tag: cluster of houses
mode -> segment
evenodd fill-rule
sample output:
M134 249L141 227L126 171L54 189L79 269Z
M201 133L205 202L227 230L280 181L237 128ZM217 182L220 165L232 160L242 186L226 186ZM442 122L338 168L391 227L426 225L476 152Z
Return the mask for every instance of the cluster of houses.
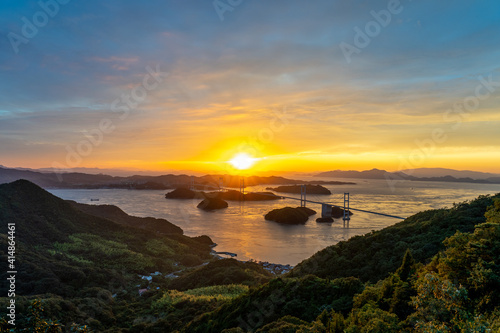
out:
M253 262L258 264L262 266L266 270L272 273L272 274L279 275L287 273L293 269L293 266L286 264L286 265L270 263L266 261L267 262L256 261L251 259L247 262ZM157 271L149 275L139 275L142 279L152 283L153 276L158 276L163 274ZM174 278L179 277L175 274L181 272L179 271L165 275L166 278ZM150 289L148 285L147 287L138 290L139 295L142 295ZM207 261L201 265L208 265ZM140 288L140 285L136 286ZM155 288L159 290L159 287Z
M277 264L266 262L257 261L250 259L249 262L254 262L260 265L265 269L270 272L276 275L279 275L287 273L293 269L293 266L292 266L288 264L285 265L281 264Z

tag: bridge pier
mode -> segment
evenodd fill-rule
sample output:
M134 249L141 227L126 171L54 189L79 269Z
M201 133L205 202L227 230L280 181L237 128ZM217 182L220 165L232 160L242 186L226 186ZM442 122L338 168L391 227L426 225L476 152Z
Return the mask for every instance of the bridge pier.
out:
M331 218L332 216L332 206L327 204L322 204L322 208L321 215L322 218Z
M322 203L321 217L316 219L316 222L329 223L334 222L334 220L332 216L332 205L324 203Z

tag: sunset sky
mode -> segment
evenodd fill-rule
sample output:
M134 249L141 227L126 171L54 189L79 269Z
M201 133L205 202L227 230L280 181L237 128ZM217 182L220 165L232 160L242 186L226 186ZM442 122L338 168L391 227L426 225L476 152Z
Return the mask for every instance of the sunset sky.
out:
M500 172L500 4L497 0L471 1L378 1L219 0L104 1L52 0L33 1L5 0L0 3L1 28L0 51L0 164L11 167L88 167L157 170L233 171L228 161L242 151L256 159L252 171L312 171L377 168L391 170L425 167L440 167Z

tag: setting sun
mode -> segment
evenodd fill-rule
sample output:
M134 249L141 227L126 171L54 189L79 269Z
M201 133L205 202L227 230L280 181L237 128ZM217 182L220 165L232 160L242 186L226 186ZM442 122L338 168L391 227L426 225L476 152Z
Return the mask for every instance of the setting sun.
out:
M244 170L248 169L254 165L254 163L259 159L251 157L249 154L245 153L238 153L229 161L228 162L235 168L239 170Z

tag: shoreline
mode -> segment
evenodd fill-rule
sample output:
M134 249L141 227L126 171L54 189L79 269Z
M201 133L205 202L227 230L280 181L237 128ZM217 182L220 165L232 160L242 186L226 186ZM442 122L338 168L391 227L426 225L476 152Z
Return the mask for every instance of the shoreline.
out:
M283 264L271 263L267 261L259 261L254 259L244 260L240 260L233 257L237 257L237 253L222 251L218 252L213 249L217 246L216 242L209 246L211 247L211 253L215 258L219 260L224 259L233 259L238 261L244 263L248 262L255 263L261 266L266 270L275 275L281 275L289 272L295 267L289 264ZM228 255L232 258L223 257L219 254Z

